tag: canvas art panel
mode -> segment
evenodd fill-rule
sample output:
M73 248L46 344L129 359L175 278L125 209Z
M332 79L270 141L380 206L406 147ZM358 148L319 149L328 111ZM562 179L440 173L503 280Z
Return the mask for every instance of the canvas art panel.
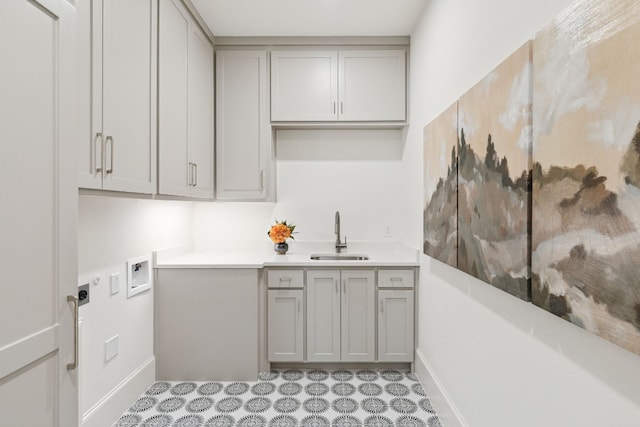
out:
M458 106L459 113L458 190L458 269L526 301L530 300L530 188L531 154L531 42L527 42L460 98Z
M457 102L448 108L424 128L424 161L423 250L425 254L457 268L457 156L456 149L457 145L458 117Z
M535 77L533 87L534 140L532 254L532 301L538 306L597 335L640 355L640 78L640 3L635 0L581 0L572 5L535 36L533 53Z

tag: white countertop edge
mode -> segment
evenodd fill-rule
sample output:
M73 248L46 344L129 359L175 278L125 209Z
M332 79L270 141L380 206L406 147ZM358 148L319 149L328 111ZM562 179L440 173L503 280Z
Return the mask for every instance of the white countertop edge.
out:
M419 267L419 251L398 243L375 243L352 243L346 253L359 254L365 254L369 256L370 260L310 260L311 254L320 253L326 254L335 253L327 243L297 243L290 252L284 255L278 255L271 251L238 251L234 252L198 251L191 252L158 262L155 268L208 268L247 269L313 267L346 267L350 268L361 267Z

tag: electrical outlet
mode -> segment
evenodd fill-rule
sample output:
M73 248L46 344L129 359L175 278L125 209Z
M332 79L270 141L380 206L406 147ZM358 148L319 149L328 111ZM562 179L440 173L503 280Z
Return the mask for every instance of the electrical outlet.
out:
M384 236L386 238L391 238L392 236L392 228L391 226L387 226L385 227Z
M117 294L120 290L120 273L114 273L110 275L111 296Z
M105 342L105 363L117 356L119 352L119 335L115 335L115 336L111 338Z
M78 287L78 296L79 306L81 306L90 302L90 293L89 282Z

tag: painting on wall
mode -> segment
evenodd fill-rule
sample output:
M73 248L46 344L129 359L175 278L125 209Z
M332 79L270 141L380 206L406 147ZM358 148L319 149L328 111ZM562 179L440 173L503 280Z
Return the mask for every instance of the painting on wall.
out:
M458 269L526 301L530 301L530 244L531 122L531 41L520 48L459 99L458 206Z
M585 0L575 3L535 37L533 54L535 75L533 89L534 140L532 254L532 302L564 319L640 355L640 79L640 4L635 0L605 0L592 9Z
M423 250L425 254L457 268L457 164L458 116L457 103L454 103L424 128L424 192L423 217L424 224L423 231Z

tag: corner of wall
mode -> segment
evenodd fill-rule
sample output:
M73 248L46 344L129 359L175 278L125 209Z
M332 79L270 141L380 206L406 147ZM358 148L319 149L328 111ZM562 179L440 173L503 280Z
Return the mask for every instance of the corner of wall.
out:
M442 424L447 427L468 427L468 425L447 393L443 385L421 351L418 349L415 354L415 366L416 374L435 410Z

